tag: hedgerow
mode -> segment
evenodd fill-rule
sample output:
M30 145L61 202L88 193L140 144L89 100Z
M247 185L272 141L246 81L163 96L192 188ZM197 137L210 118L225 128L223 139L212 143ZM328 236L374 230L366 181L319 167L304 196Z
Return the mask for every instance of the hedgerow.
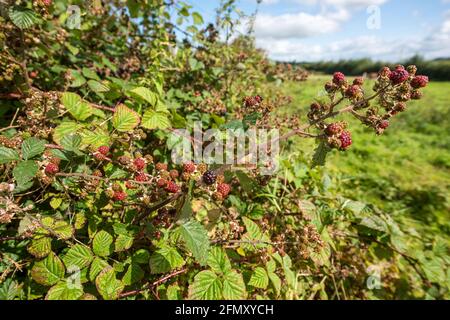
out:
M286 119L276 116L276 110L291 101L277 92L279 81L305 81L308 72L291 66L273 64L254 44L251 34L241 34L237 23L243 18L233 1L225 1L217 11L216 23L205 26L201 15L179 1L94 1L89 5L75 0L70 8L66 1L7 1L1 20L1 82L2 124L0 142L0 299L345 299L449 297L446 243L413 235L376 207L339 196L321 169L329 152L344 152L352 146L351 130L343 118L350 115L380 136L413 99L420 99L429 78L419 75L415 66L381 69L372 93L364 91L362 77L351 81L338 71L324 86L325 94L312 104L308 115ZM278 170L267 176L262 173L271 163L242 166L189 161L175 164L170 153L180 142L175 129L194 130L194 122L201 122L204 130L214 128L243 130L277 128L281 133L276 142L281 144ZM294 137L317 140L317 148L313 159L307 159L288 142Z

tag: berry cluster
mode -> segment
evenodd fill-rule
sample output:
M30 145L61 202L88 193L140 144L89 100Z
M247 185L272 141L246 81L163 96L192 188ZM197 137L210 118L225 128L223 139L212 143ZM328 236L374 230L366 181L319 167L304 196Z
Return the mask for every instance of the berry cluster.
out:
M344 130L347 128L347 124L344 122L338 122L330 124L326 127L325 132L327 136L327 142L330 147L345 151L352 145L351 132Z

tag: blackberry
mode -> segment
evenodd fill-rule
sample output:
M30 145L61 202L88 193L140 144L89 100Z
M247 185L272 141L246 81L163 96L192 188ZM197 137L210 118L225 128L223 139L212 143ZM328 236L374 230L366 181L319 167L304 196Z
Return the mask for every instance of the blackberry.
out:
M113 199L116 201L122 201L126 199L127 195L124 191L115 191L113 195Z
M404 67L398 66L395 71L392 71L389 76L389 78L394 85L397 85L402 83L406 81L409 77L409 73L403 68Z
M45 168L45 173L51 175L53 175L59 172L59 166L57 164L53 163L49 163Z
M195 165L193 162L188 162L190 163L185 163L183 166L183 171L187 173L192 173L196 170L196 166Z
M161 171L167 170L168 167L167 164L159 162L159 164L158 162L155 166L156 170Z
M217 192L221 194L224 197L222 198L226 198L229 194L231 190L231 186L229 184L223 183L219 183L217 187Z
M163 188L167 186L168 182L166 179L160 178L159 180L158 178L157 185L158 187Z
M148 181L148 179L145 173L137 173L135 176L135 180L139 182L144 182Z
M333 124L329 124L325 130L325 133L329 136L333 136L340 133L342 130L343 129L341 124L339 123L331 123Z
M169 181L166 186L165 190L170 193L177 193L179 191L179 187L175 182L171 181Z
M137 170L143 170L146 166L146 161L142 158L136 158L133 163Z
M217 176L215 172L211 170L209 170L205 172L202 177L202 181L207 185L211 185L215 183L217 178Z
M364 78L362 77L358 77L354 79L353 84L353 85L362 86L364 83Z
M109 153L109 149L110 150L108 146L100 146L97 151L103 155L107 156L106 155Z
M174 169L169 172L171 178L173 179L177 179L179 176L179 172L176 170Z
M344 131L339 137L341 144L340 148L343 150L347 150L352 144L351 133L348 131Z
M388 128L390 124L388 120L382 120L378 125L378 127L382 129L386 129Z
M336 72L335 74L334 72L333 79L333 83L337 84L335 85L340 85L344 84L345 80L345 76L344 74L340 72Z
M429 79L427 76L423 76L419 75L419 76L414 77L411 82L411 86L416 89L422 88L426 87L429 81Z

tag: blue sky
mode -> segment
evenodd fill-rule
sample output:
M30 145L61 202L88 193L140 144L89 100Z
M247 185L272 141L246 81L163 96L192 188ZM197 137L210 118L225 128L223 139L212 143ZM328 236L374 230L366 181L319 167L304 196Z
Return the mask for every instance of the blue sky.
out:
M301 61L333 60L364 57L393 61L399 61L415 54L421 54L427 58L450 57L450 0L263 0L255 23L255 35L258 46L265 49L271 58L288 61L294 60ZM221 2L218 0L186 0L209 21L213 20L215 13L214 8ZM238 6L245 13L252 13L256 7L256 0L238 0Z

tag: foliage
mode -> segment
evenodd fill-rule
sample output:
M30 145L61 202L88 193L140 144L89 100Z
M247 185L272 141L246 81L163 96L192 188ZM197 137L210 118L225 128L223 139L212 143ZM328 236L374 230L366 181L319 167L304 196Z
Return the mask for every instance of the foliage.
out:
M386 213L369 204L350 199L330 189L330 179L321 169L330 153L347 151L352 142L346 121L329 122L334 118L346 115L381 134L387 129L386 121L395 117L406 102L421 97L419 86L426 85L426 80L417 76L414 66L381 71L371 95L364 93L362 80L350 84L343 74L336 73L322 98L312 104L304 124L297 119L274 118L277 110L291 101L279 93L280 80L304 81L306 76L303 70L271 63L262 51L255 48L251 34L238 35L238 21L244 20L233 1L224 1L217 11L216 23L204 27L203 18L188 5L181 2L145 1L94 1L90 7L79 1L83 14L77 29L77 16L69 14L66 1L38 1L9 1L1 25L1 80L2 125L0 141L0 299L365 299L388 298L448 298L449 277L447 243L439 240L429 243L413 237ZM171 162L171 150L180 140L170 133L179 127L193 131L194 121L201 121L204 128L241 129L275 127L280 130L284 152L280 154L280 168L271 176L261 176L261 170L267 163L232 170L227 166L185 163L181 166ZM299 156L289 137L314 138L320 147L313 161ZM369 285L380 274L382 282L377 289Z

